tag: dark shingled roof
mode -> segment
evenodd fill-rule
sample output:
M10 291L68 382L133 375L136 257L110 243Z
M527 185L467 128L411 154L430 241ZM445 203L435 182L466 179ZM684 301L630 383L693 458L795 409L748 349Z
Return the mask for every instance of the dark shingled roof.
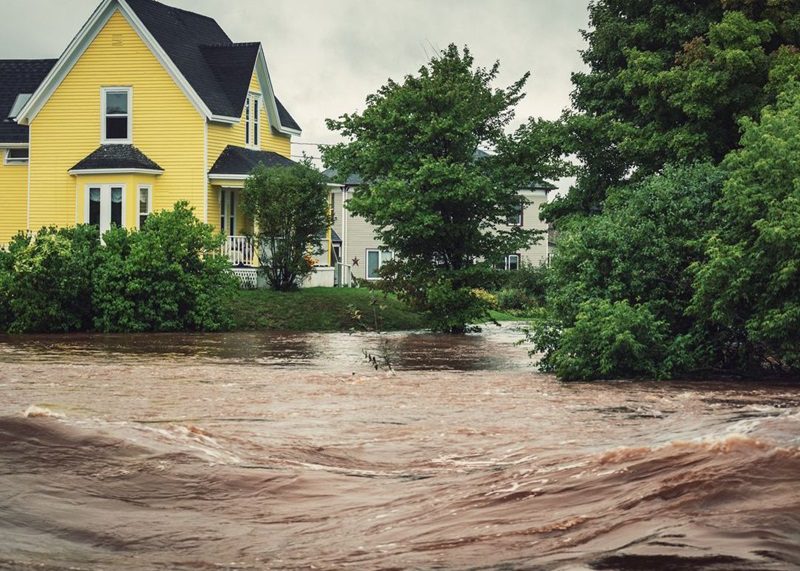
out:
M7 118L16 99L18 94L32 94L55 64L57 60L49 59L45 60L0 60L0 143L29 143L28 126L19 125L12 119Z
M299 125L289 113L287 109L283 105L280 100L276 97L275 99L281 123L285 127L296 130L300 131L302 129Z
M234 44L213 18L162 4L154 0L127 0L128 4L214 115L240 118L260 44ZM299 126L276 98L280 119L283 126L299 130Z
M223 151L208 173L212 175L249 175L254 168L260 164L270 167L288 166L298 164L283 156L273 152L250 149L229 145Z
M77 170L116 169L137 169L156 170L163 171L163 169L133 145L115 144L101 146L74 166L70 171Z

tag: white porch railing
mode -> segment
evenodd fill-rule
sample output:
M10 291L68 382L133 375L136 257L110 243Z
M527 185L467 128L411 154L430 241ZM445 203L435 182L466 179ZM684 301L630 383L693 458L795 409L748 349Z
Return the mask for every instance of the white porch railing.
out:
M227 256L233 266L236 267L247 266L252 267L256 265L255 250L253 240L245 236L227 236L222 247L222 254Z

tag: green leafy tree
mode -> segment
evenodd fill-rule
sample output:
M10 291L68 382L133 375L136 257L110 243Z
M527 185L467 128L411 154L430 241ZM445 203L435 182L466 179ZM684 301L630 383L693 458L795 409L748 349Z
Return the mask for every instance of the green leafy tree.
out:
M543 370L556 372L564 378L579 379L637 376L667 376L718 364L724 358L716 352L726 341L714 327L688 313L693 293L690 265L703 257L702 237L718 223L712 214L714 202L720 197L724 176L719 168L705 163L689 167L670 168L637 184L614 189L609 194L604 212L595 216L572 218L562 230L558 252L545 276L548 283L546 309L540 312L528 333L536 352L544 354L539 364Z
M481 271L473 268L480 260L493 261L525 248L537 238L534 232L505 224L522 203L517 190L533 181L552 175L561 166L552 147L544 144L547 126L533 123L508 136L505 132L528 79L528 74L505 89L491 87L499 72L498 62L488 69L474 66L474 60L468 49L451 45L413 75L406 76L401 83L391 80L374 94L368 96L365 111L326 121L329 128L344 135L349 141L323 149L324 162L344 175L359 173L368 184L357 187L347 207L375 226L378 239L396 255L384 273L395 290L414 306L430 314L437 329L463 333L468 323L486 314L486 308L470 290L480 286ZM497 155L480 154L481 149L495 149Z
M660 172L665 164L699 160L720 162L728 152L737 147L740 135L739 123L742 118L757 118L762 107L773 102L786 80L800 72L800 0L776 0L768 2L745 0L662 1L598 0L590 4L590 30L583 33L589 45L582 55L590 70L573 74L572 109L562 117L563 148L581 161L576 184L567 197L554 201L545 212L551 221L575 213L593 213L601 209L609 189Z
M709 261L695 266L697 277L694 308L699 317L710 319L731 331L730 351L735 354L739 367L762 368L768 364L795 371L800 369L800 131L800 87L796 83L780 97L776 105L763 111L760 122L745 120L741 149L730 154L723 164L730 174L716 212L722 223L710 236L705 247Z
M280 291L295 289L302 280L314 270L310 256L320 251L320 241L330 223L330 216L326 183L324 176L305 162L290 166L277 168L269 168L259 165L246 180L242 197L242 205L245 212L252 217L256 225L256 240L259 245L259 258L261 269L272 289Z

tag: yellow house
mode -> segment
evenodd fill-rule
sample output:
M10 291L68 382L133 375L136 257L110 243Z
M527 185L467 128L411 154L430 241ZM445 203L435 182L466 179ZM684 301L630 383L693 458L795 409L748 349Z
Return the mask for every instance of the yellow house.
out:
M32 230L51 225L97 224L103 232L113 224L135 229L155 210L171 208L178 200L187 200L195 209L196 216L229 236L227 248L235 263L249 264L251 255L238 237L250 224L240 213L238 194L249 171L260 162L270 166L290 164L291 136L301 134L299 126L275 95L263 49L259 43L234 43L213 19L150 0L103 0L58 60L0 60L0 220L0 245L21 230Z

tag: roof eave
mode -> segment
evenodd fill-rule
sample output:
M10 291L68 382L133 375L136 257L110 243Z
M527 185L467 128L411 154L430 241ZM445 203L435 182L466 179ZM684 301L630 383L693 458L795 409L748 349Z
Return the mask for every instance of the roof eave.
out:
M258 76L262 91L262 95L267 102L267 111L270 125L281 134L302 136L302 131L283 126L281 122L273 89L268 67L262 45L259 45L255 66L255 72Z
M163 174L163 170L156 169L134 168L97 168L93 169L70 169L67 174L74 175L86 175L109 174L148 174L157 176Z

